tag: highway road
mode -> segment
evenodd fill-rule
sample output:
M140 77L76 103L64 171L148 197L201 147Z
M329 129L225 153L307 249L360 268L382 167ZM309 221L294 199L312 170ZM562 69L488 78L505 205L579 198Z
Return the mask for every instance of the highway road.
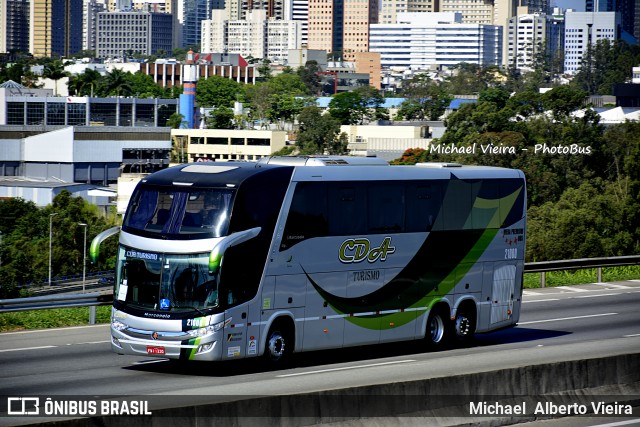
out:
M212 364L194 363L183 365L161 359L111 354L108 325L6 333L0 334L0 396L112 396L167 395L173 403L197 403L215 400L222 401L241 396L288 394L429 378L591 357L640 352L640 280L529 290L525 290L520 324L515 328L477 336L472 346L423 354L414 343L364 347L355 349L327 351L298 355L290 369L269 372L249 361Z

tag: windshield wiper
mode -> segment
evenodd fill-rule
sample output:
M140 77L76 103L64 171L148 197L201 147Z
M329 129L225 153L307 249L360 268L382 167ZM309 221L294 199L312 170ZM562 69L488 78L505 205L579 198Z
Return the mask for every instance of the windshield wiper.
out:
M196 311L203 316L207 316L207 314L198 308L194 306L188 306L186 305L182 306L174 305L173 308L187 308Z

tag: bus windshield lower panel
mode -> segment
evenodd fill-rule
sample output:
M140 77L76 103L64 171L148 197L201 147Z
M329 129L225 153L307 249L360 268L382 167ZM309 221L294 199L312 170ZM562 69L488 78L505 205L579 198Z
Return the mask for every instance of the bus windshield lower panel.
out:
M117 271L117 284L115 292L115 299L126 306L137 309L164 312L189 312L213 309L219 307L217 282L214 276L209 275L208 265L209 253L179 255L144 252L122 246L119 249Z

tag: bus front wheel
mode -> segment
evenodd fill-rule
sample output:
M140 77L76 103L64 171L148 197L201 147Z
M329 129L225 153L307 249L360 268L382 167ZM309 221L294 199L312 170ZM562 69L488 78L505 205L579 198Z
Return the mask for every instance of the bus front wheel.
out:
M267 336L265 352L264 354L266 362L271 366L283 366L288 363L293 349L293 340L292 335L286 326L282 323L272 325Z

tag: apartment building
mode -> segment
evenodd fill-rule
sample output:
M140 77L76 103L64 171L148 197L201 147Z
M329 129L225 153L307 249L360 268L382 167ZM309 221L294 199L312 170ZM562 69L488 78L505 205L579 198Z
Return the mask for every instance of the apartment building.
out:
M477 24L463 24L461 13L398 13L398 24L375 24L371 26L371 52L380 52L382 68L399 67L414 70L426 70L435 68L450 67L462 62L484 65L500 65L502 61L502 42L503 28L497 25Z
M132 11L128 12L104 12L98 13L97 25L96 58L116 58L135 53L146 55L154 55L160 51L171 52L173 47L173 20L171 14Z
M565 15L565 58L564 65L565 73L570 74L575 74L580 67L583 57L591 47L593 47L599 40L606 39L613 41L619 39L619 29L621 25L621 17L619 13L615 12L581 12L567 11Z

